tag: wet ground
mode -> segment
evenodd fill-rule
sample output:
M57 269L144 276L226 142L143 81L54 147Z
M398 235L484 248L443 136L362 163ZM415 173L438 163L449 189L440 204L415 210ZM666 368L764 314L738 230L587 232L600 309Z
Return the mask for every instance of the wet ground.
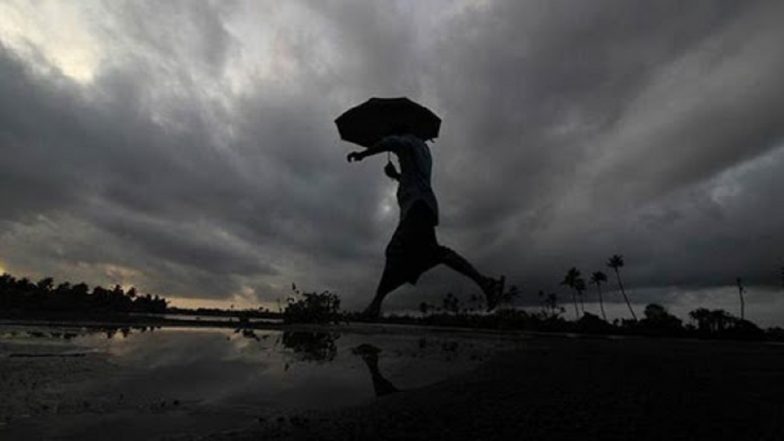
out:
M252 431L271 423L289 422L293 415L367 405L381 396L420 388L467 373L497 353L514 349L525 341L525 337L497 334L432 333L415 329L359 327L338 332L318 330L235 330L224 328L96 328L0 325L0 391L4 398L0 404L0 440L62 439L103 440L111 433L111 440L185 439L229 431Z
M784 346L763 343L632 338L614 339L595 337L568 338L539 336L510 351L500 353L467 374L459 375L424 387L387 395L367 404L328 411L305 413L293 421L269 422L250 430L208 435L210 441L291 440L435 440L590 440L613 441L706 440L754 440L779 441L784 439Z
M256 331L221 328L107 329L0 324L0 440L9 440L273 440L427 440L438 439L463 440L776 440L784 440L784 345L753 342L709 341L510 333L384 325L357 325Z

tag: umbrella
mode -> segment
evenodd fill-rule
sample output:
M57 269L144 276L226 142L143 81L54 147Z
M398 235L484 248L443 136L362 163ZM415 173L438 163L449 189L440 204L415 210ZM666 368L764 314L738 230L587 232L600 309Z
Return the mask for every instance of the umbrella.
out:
M425 140L436 138L439 131L441 120L430 110L404 97L396 98L373 98L346 111L335 120L341 139L358 144L368 148L398 127L404 127L411 133Z

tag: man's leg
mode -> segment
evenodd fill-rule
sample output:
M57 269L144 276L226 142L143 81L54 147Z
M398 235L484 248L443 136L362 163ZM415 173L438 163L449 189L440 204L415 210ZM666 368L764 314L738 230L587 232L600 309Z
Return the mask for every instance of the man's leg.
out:
M496 306L503 291L503 277L499 280L485 276L478 271L464 258L452 249L444 246L440 246L440 261L450 268L472 279L482 290L485 295L488 308L489 311Z
M393 275L394 274L390 269L389 265L386 265L374 298L370 304L362 314L369 318L377 318L380 314L382 303L386 295L393 291L405 283L399 276Z

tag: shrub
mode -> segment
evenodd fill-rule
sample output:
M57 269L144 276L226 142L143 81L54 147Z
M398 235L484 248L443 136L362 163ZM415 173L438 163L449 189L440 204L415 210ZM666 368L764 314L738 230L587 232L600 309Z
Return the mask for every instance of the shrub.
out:
M283 312L283 317L284 323L338 323L340 320L340 300L337 294L332 293L328 291L324 291L320 293L302 293L300 299L288 298L288 304Z
M611 333L614 327L596 315L585 312L580 319L575 322L575 331L585 333Z

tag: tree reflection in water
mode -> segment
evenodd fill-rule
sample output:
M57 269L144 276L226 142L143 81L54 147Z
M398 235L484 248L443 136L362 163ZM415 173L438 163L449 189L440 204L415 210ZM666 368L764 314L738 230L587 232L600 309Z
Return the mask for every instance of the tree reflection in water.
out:
M296 361L323 363L332 361L337 354L336 340L340 337L339 333L295 331L284 331L279 341L293 356ZM378 367L380 348L369 344L362 344L352 349L352 353L360 357L366 365L370 374L376 396L381 396L400 391L382 375ZM287 362L285 369L289 366Z
M337 353L337 349L336 340L341 336L337 333L319 332L291 331L283 331L280 341L284 347L288 349L297 361L314 362L319 363L332 361L335 357Z

